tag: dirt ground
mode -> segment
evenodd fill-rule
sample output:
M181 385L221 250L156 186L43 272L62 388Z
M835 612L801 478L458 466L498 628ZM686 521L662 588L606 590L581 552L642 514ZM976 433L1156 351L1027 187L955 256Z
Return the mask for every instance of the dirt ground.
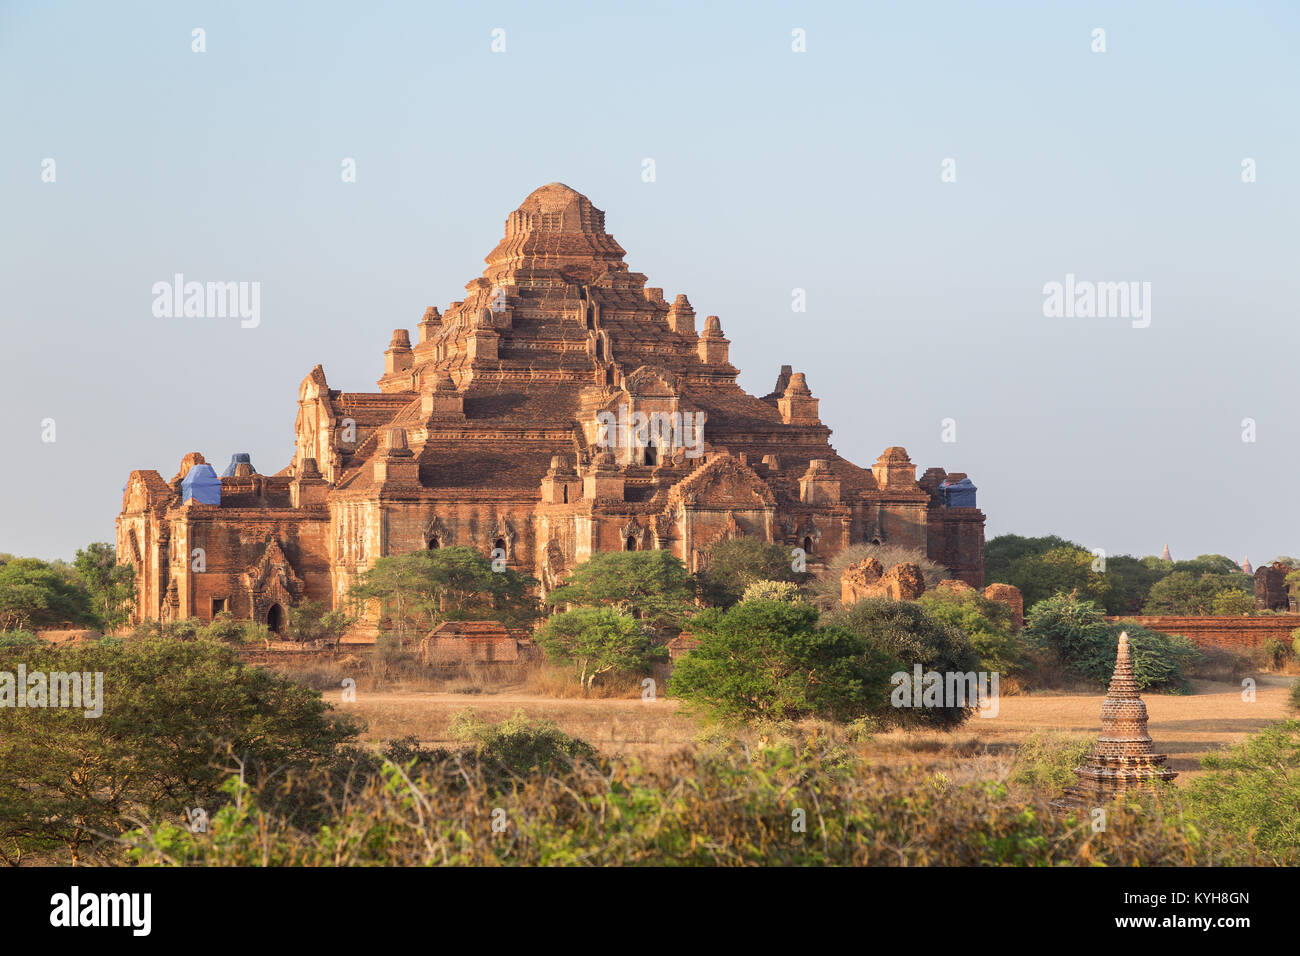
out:
M608 754L647 756L691 745L701 726L678 712L678 702L666 699L559 699L503 689L499 692L443 693L398 688L390 691L358 691L355 703L342 704L339 692L327 692L324 698L341 710L357 715L369 724L363 739L378 742L414 734L426 745L453 745L448 729L452 715L468 708L483 720L499 721L521 709L531 717L551 720L565 732L583 738ZM1292 677L1261 677L1254 702L1243 701L1240 686L1196 681L1191 695L1144 695L1150 717L1149 730L1160 752L1169 754L1168 766L1180 773L1180 783L1199 772L1199 756L1235 743L1269 723L1289 716L1287 693ZM949 757L1006 754L1035 731L1048 730L1094 736L1099 732L1102 695L1044 694L1002 696L996 717L974 717L955 733L917 732L878 734L873 745L884 759L914 759L917 754L946 753Z

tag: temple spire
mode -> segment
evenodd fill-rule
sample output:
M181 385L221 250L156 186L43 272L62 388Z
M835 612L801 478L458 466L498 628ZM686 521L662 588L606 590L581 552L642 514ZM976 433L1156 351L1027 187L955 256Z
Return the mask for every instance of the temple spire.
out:
M1080 782L1068 788L1052 806L1062 811L1079 808L1091 808L1130 791L1153 789L1177 776L1176 772L1164 767L1167 755L1155 753L1153 741L1147 730L1148 717L1146 706L1139 693L1127 632L1122 632L1119 639L1115 666L1107 694L1101 709L1101 732L1096 745L1083 764L1074 771Z

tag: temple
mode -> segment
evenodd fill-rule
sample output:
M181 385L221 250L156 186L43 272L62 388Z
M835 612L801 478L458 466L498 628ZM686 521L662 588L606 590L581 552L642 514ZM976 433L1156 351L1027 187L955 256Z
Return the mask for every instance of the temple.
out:
M838 456L805 375L783 365L769 394L759 397L740 389L720 319L710 314L701 321L684 293L670 300L624 263L624 251L605 229L605 215L580 193L555 182L534 191L506 220L504 237L486 259L487 267L444 312L429 307L415 328L392 331L376 393L333 389L318 364L299 385L294 459L276 474L260 474L246 455L236 455L220 477L200 453L187 454L170 483L150 469L130 473L117 523L118 559L135 565L138 619L209 618L222 611L282 630L295 606L308 599L337 607L359 575L380 557L454 545L471 546L537 578L544 592L597 550L668 549L694 571L704 567L713 541L744 535L801 549L813 571L850 544L891 544L922 551L973 587L983 586L984 519L968 476L932 467L919 478L904 447L888 447L869 468Z

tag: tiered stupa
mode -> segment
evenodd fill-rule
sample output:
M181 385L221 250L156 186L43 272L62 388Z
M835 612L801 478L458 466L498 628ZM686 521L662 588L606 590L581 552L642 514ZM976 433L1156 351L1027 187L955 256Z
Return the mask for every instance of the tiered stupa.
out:
M1120 634L1116 665L1101 712L1102 731L1096 746L1083 765L1074 770L1080 782L1068 788L1052 806L1061 811L1095 807L1127 792L1153 789L1177 776L1176 772L1163 767L1168 755L1155 753L1152 739L1147 731L1148 715L1135 678L1127 632Z

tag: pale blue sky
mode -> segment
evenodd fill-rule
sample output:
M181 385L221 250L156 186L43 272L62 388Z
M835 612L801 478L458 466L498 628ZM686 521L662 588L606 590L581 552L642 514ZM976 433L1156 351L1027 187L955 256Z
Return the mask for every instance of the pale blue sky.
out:
M1300 547L1291 486L1300 469L1295 422L1300 14L1295 4L654 3L6 3L0 6L0 404L10 425L0 482L0 551L64 558L90 540L109 540L129 470L153 467L170 479L183 453L199 449L220 468L239 450L269 474L291 459L297 383L319 361L334 388L373 390L390 331L458 298L502 233L505 216L536 186L558 179L589 195L648 282L720 316L745 388L765 394L783 362L805 372L840 453L866 466L889 444L905 445L916 462L970 473L993 535L1058 533L1109 552L1249 555L1256 563ZM179 272L193 279L261 282L261 326L243 330L236 319L155 319L150 286ZM1152 321L1044 318L1042 286L1065 278L1152 283ZM357 159L357 183L341 183L342 158ZM1257 161L1258 182L1241 183L1242 158ZM807 289L808 312L791 312L793 288ZM942 419L957 420L957 443L941 443ZM791 52L792 29L807 30L807 53ZM205 28L207 52L191 53L192 28ZM940 163L953 157L958 181L941 183ZM1244 417L1257 420L1257 442L1241 441ZM1090 52L1095 27L1106 29L1106 53ZM491 52L492 29L505 29L506 52ZM57 441L41 442L43 418L55 419ZM644 158L656 160L657 182L641 181ZM41 182L43 159L56 160L56 182Z

